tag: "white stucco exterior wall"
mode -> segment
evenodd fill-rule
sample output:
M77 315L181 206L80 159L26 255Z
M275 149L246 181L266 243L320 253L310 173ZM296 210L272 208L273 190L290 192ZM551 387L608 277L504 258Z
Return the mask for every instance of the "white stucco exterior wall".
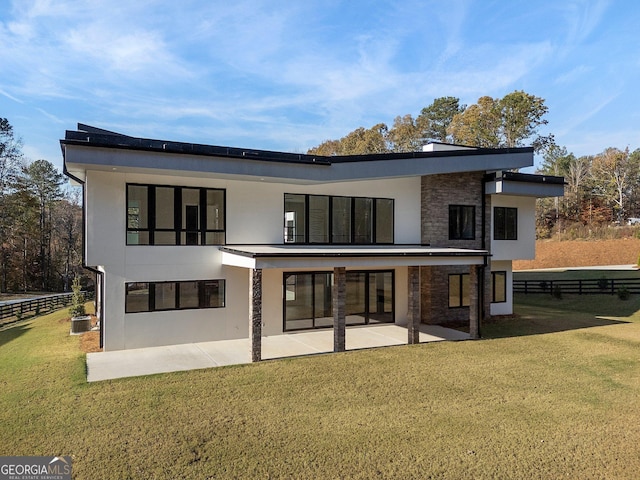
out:
M249 321L249 270L241 268L222 266L218 246L126 246L126 183L132 183L226 189L226 244L281 244L283 240L284 193L299 193L388 198L394 198L395 244L420 244L420 178L391 179L306 186L275 183L177 177L162 175L148 175L89 170L86 176L86 263L104 270L104 351L203 341L221 340L248 337ZM225 279L225 308L202 309L124 314L125 283L133 282L189 281L190 280ZM263 272L263 309L264 335L282 334L282 270L270 269ZM407 303L406 268L398 268L396 272L396 322L406 322Z
M492 261L520 259L531 259L535 258L535 210L536 198L523 196L512 196L497 194L491 197L492 206L491 217L491 235ZM493 207L512 207L518 209L518 221L517 240L496 240L493 238L494 226L494 220Z
M513 291L512 287L513 281L512 262L509 260L505 260L501 261L491 261L491 268L492 272L505 271L506 273L506 302L496 303L491 303L490 308L490 315L511 315L513 312Z

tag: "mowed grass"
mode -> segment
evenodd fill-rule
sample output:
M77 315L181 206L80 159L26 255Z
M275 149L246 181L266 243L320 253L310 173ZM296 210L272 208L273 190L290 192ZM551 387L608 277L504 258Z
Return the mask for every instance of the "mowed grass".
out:
M65 310L0 331L0 455L72 455L74 478L298 478L447 478L581 478L638 478L640 461L640 298L621 303L616 297L604 296L586 305L584 300L525 298L517 308L517 318L485 325L484 340L401 346L86 384L85 364L78 337L69 337Z

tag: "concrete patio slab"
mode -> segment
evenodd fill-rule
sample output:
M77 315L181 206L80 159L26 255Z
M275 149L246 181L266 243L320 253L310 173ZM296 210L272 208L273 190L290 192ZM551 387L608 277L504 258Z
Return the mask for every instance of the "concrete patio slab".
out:
M408 336L406 328L395 325L377 325L365 327L352 327L346 330L346 346L347 350L407 344Z
M326 345L326 339L322 338L316 339L321 341L310 342L303 336L299 334L287 334L265 337L262 340L262 355L264 359L273 359L285 357L306 355L314 353L326 353L332 351L332 346Z
M106 352L87 353L87 381L91 382L111 379L231 365L251 363L249 338L176 345ZM333 352L333 329L325 329L262 337L262 358L266 360ZM347 327L346 338L346 350L402 345L407 343L407 331L405 326L391 324ZM469 335L463 332L435 325L420 325L420 342L469 339Z
M206 355L211 359L215 366L221 366L248 363L251 363L250 346L248 339L237 339L233 340L204 342L195 344Z
M194 344L177 345L106 352L91 353L87 354L87 367L88 371L87 378L88 382L117 378L128 377L212 367L218 365Z

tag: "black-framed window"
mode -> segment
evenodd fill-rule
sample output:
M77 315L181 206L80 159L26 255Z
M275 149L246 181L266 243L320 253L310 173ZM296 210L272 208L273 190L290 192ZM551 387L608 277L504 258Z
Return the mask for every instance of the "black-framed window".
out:
M491 272L492 278L492 303L503 303L507 301L507 271L497 271Z
M509 207L494 207L494 240L517 240L517 223L518 225L517 216L517 208Z
M448 297L449 299L448 304L449 308L469 307L470 303L470 274L449 274L448 279Z
M475 206L465 205L449 205L449 240L471 240L475 239Z
M127 184L127 228L126 245L219 245L225 243L225 215L226 193L224 189L197 188L154 185Z
M332 272L284 272L283 277L285 292L283 312L283 331L324 328L333 327L332 295L333 277ZM395 284L394 280L395 274L393 270L374 271L347 271L346 276L346 325L362 325L378 323L393 323L395 319Z
M125 313L131 313L174 310L215 308L225 308L225 280L200 280L194 281L144 282L133 282L125 284Z
M394 200L381 198L294 194L286 193L284 197L284 242L304 244L394 244Z

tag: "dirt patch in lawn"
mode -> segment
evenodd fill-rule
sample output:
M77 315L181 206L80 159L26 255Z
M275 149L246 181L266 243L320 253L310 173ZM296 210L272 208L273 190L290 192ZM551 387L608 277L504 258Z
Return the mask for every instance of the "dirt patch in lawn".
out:
M637 264L640 251L640 239L634 238L624 238L620 239L600 240L589 241L585 240L560 241L540 240L536 242L536 260L517 260L513 262L513 270L570 267L620 265L633 265Z

